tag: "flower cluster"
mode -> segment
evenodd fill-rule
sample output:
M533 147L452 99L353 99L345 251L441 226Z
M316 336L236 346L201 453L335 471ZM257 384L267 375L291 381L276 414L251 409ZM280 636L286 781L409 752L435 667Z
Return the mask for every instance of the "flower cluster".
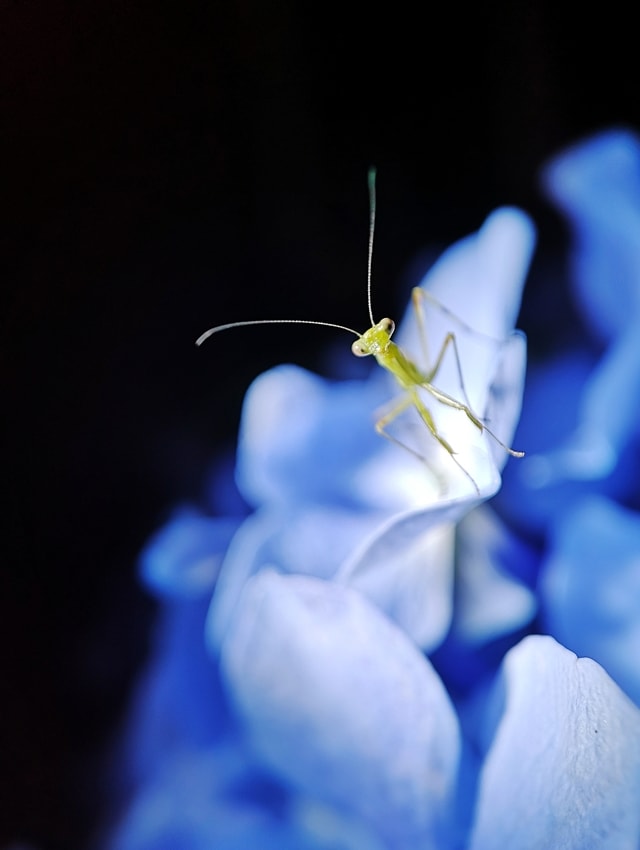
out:
M391 442L374 433L372 418L398 391L382 369L361 381L330 382L292 366L281 366L259 377L247 393L238 444L235 485L223 470L216 475L208 509L182 508L149 543L141 557L142 580L162 602L154 657L139 684L121 763L131 798L107 842L108 850L288 850L446 850L632 848L640 846L640 526L635 466L638 444L635 410L640 388L640 346L634 336L640 305L640 141L623 131L604 134L560 155L544 171L545 187L573 227L572 281L585 324L569 348L531 369L523 402L526 342L514 327L534 242L533 225L520 210L500 209L477 232L446 251L420 285L431 295L406 317L397 334L400 347L416 362L435 360L449 332L455 335L460 370L451 344L432 382L438 390L468 405L497 438L423 389L421 397L454 455L444 451L410 407L390 423ZM501 493L501 475L523 405L516 446L529 454L506 467Z

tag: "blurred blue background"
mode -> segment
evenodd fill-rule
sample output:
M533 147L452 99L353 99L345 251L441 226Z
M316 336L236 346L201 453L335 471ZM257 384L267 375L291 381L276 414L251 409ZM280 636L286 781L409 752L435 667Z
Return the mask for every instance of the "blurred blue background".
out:
M407 288L425 268L422 252L475 230L492 208L507 203L523 206L538 224L540 240L519 324L529 333L532 359L571 331L569 295L563 280L567 229L539 194L536 174L547 157L580 136L614 123L640 128L634 31L620 2L589 18L582 8L541 3L525 8L504 2L470 8L430 6L428 29L400 8L379 13L321 6L310 12L298 4L183 4L23 2L0 3L0 240L2 375L7 436L4 443L6 548L0 579L2 643L0 846L21 837L45 849L84 845L101 812L100 767L124 712L133 677L145 658L154 607L135 583L134 566L140 547L176 501L202 497L211 463L234 443L243 392L257 373L283 360L326 371L326 350L345 342L328 331L294 328L229 335L199 352L192 343L211 323L290 315L364 327L368 205L365 174L371 162L378 165L379 226L374 261L374 311L399 316Z

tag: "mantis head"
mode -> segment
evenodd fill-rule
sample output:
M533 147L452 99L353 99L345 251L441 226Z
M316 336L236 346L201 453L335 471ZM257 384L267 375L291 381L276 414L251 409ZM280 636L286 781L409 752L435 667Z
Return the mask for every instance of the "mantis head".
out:
M395 323L389 318L385 318L373 325L352 344L352 352L355 356L362 357L370 355L376 355L384 352L388 345L395 328Z

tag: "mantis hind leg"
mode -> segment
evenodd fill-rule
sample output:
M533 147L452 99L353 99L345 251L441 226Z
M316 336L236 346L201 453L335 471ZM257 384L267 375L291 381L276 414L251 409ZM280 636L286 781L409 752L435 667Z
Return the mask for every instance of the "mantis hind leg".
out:
M428 367L425 377L425 382L431 384L439 371L446 352L449 348L453 350L457 374L460 388L468 409L471 413L471 406L464 382L460 356L456 338L454 332L447 332L433 366ZM425 318L422 303L426 300L438 306L445 314L454 318L466 330L475 333L445 307L427 292L419 287L415 287L412 292L413 307L418 325L423 352L426 362L429 363L428 348L425 327ZM474 415L472 420L476 426L482 428L479 418Z
M502 448L513 457L523 457L525 453L513 449L504 444L490 428L474 413L465 387L459 351L456 338L454 332L447 332L434 364L425 374L425 381L422 387L429 392L439 401L448 406L463 412L472 423L481 433L485 431ZM496 341L471 328L462 321L426 291L416 286L412 292L413 307L417 318L422 346L426 357L428 357L424 315L422 304L425 300L437 305L444 313L452 317L466 331L476 336L482 337L495 343ZM445 355L449 348L453 350L454 358L461 391L464 399L464 403L458 401L451 396L433 386L433 382L440 368Z

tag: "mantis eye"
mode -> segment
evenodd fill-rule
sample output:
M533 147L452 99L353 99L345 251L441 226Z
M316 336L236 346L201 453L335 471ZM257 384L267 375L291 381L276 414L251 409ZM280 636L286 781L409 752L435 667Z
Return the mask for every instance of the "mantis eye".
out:
M380 323L384 331L390 336L392 335L395 329L395 324L393 320L389 318L384 318Z
M360 357L368 356L370 353L365 347L361 340L356 340L352 345L351 351L355 356Z

